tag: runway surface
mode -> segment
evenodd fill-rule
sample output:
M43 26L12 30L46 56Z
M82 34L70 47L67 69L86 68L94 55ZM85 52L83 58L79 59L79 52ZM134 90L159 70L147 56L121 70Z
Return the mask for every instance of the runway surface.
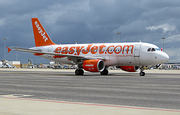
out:
M141 107L150 108L163 109L180 110L180 71L176 70L150 70L146 71L146 76L139 76L139 73L126 73L119 70L112 70L108 76L103 76L98 73L93 73L85 72L85 76L78 76L74 75L74 70L50 70L46 69L40 70L34 69L36 70L20 69L0 69L0 96L9 95L21 98L33 99L44 100L58 101L75 102L81 103L102 104L109 105Z

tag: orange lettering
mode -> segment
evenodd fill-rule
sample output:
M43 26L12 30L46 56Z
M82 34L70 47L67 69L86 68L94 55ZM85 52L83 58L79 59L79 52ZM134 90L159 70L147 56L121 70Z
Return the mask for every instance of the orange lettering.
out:
M56 53L60 53L61 49L61 47L57 47L54 52Z
M113 53L113 51L109 52L110 47L114 47L114 45L112 45L108 47L107 50L108 53L111 54Z
M99 54L103 54L104 53L103 48L107 46L103 45L100 45L99 48Z
M63 49L61 53L62 54L67 54L68 50L68 47L63 47Z
M91 49L91 53L94 54L96 54L98 49L98 46L93 46Z
M82 51L83 54L87 54L89 52L90 48L93 44L90 44L88 45L86 51L84 48Z
M121 52L122 48L122 46L121 45L117 45L114 49L114 51L117 55L118 54ZM116 47L117 48L120 47L119 51L117 53L116 49L117 51Z
M131 52L131 54L133 54L133 50L134 46L132 45L124 45L123 49L122 54L124 54L124 51L126 47L127 47L126 51L127 49L126 53L128 54L129 48L132 47Z
M74 46L70 47L69 51L70 50L69 54L73 54L74 52L75 46Z
M79 46L76 47L77 53L77 55L79 55L83 47L84 49L84 46L81 47Z

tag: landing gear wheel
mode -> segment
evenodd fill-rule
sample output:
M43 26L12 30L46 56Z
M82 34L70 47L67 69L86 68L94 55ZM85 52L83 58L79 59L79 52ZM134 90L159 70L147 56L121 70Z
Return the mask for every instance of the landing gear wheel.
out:
M109 70L105 69L101 72L100 71L101 75L108 75L108 71Z
M145 72L142 71L144 71L144 67L142 66L140 69L140 71L139 75L141 76L145 76Z
M75 75L83 75L84 73L85 72L81 69L76 69L75 71Z
M145 72L140 72L139 75L141 76L145 76Z

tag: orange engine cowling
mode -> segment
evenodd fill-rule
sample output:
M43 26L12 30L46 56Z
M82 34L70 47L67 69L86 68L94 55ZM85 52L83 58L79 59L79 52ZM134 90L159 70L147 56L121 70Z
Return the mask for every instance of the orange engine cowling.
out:
M82 68L87 71L94 72L102 72L104 70L105 66L105 65L104 61L97 59L93 59L91 60L84 60L84 62L83 63L78 65L79 68Z
M123 71L132 72L137 72L139 70L139 66L122 66L120 67Z

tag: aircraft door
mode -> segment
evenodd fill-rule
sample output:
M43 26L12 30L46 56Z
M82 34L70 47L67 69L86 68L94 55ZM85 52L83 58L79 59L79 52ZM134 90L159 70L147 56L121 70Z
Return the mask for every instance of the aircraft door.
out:
M134 53L134 57L140 57L140 54L141 44L136 44L135 46Z

